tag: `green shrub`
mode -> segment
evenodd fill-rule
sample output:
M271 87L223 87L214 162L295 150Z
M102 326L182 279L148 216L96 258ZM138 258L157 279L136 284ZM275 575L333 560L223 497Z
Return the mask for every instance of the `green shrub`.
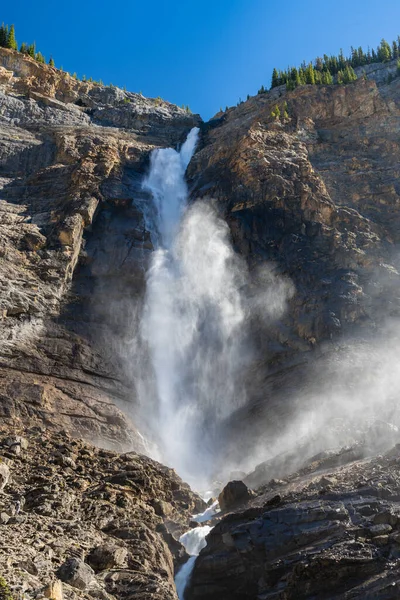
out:
M6 581L3 577L0 576L0 600L13 600L13 596L12 595L9 587Z

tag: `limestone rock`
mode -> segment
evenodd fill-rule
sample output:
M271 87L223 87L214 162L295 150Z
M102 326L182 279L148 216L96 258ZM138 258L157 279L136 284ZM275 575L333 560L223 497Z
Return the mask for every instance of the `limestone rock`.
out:
M47 585L44 590L43 593L45 597L54 600L63 600L63 593L62 582L59 580L55 580L55 581Z

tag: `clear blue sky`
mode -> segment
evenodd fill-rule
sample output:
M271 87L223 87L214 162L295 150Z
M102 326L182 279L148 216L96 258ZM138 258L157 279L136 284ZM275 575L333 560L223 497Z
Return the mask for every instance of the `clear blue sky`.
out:
M280 68L310 60L324 53L337 53L341 47L348 53L350 46L376 46L382 37L392 42L400 32L400 0L338 0L334 2L287 0L281 2L265 0L116 0L109 2L86 0L39 0L15 0L2 3L0 21L15 23L18 43L36 41L38 49L48 58L52 53L57 65L66 70L97 79L154 97L159 95L165 99L178 104L187 104L207 120L222 107L235 105L239 98L245 99L247 94L255 94L261 85L269 86L273 66Z

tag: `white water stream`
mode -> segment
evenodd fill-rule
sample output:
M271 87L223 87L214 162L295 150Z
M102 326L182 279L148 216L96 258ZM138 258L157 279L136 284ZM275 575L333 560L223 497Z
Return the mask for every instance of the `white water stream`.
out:
M191 529L180 537L180 541L185 548L190 557L186 563L180 569L175 578L175 582L179 600L184 600L184 593L189 581L195 564L196 558L200 552L206 545L206 536L211 532L212 526L204 525ZM219 512L219 508L218 501L216 501L202 513L193 516L193 520L200 524L210 520L213 516Z
M212 528L209 526L200 526L202 527L197 527L190 530L181 536L180 541L185 548L190 557L186 563L184 564L176 575L175 582L179 600L184 600L184 593L190 579L196 559L201 550L206 546L206 537Z

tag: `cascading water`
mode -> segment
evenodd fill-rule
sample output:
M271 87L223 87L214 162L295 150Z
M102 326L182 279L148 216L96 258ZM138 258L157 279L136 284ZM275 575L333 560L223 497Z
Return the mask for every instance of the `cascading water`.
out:
M142 408L152 406L151 399L155 394L157 401L152 426L159 440L161 458L197 489L205 486L212 467L217 425L243 401L239 386L235 385L237 372L242 356L242 326L245 316L240 291L245 282L245 269L230 245L228 227L211 206L199 201L186 207L188 191L185 181L185 171L196 147L198 132L196 127L190 133L180 152L170 149L155 150L151 157L150 173L144 182L144 188L150 191L154 200L156 216L147 216L155 247L148 272L145 302L141 323L141 337L147 346L150 359L152 376L140 386Z
M185 548L190 557L186 563L184 564L176 575L175 582L179 600L184 600L184 593L188 583L195 564L196 558L200 552L206 545L206 537L212 528L209 526L203 526L201 527L197 527L190 530L181 536L180 541Z

